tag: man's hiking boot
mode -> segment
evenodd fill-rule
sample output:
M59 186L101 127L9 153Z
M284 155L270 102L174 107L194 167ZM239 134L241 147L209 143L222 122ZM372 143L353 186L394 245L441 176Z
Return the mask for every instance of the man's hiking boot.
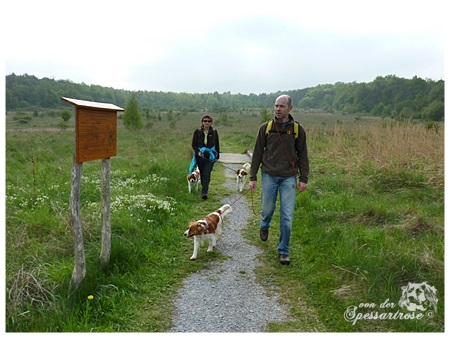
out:
M206 200L208 198L206 193L203 193L202 195L202 199Z
M268 229L264 229L260 228L260 237L262 241L267 241L268 237L268 233L269 233Z
M286 254L279 254L279 260L281 264L285 265L289 265L290 263L290 259L288 255Z

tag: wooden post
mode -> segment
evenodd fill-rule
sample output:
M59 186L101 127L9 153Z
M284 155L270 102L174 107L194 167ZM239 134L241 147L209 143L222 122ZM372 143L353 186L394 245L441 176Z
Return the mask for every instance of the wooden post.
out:
M117 112L124 110L112 104L87 101L62 97L62 100L76 106L76 122L75 151L72 170L70 201L70 218L74 236L75 250L75 264L70 285L70 289L79 287L86 274L86 264L84 250L84 244L80 216L80 192L82 168L82 163L88 161L102 159L101 178L101 202L102 236L100 259L102 267L105 268L109 262L111 249L111 229L110 206L110 157L116 155L117 137Z
M78 163L76 160L76 153L74 155L71 178L70 207L70 218L73 230L74 240L74 248L75 262L70 285L71 288L78 288L81 282L84 278L86 274L86 266L84 250L84 244L81 224L80 209L80 193L82 170L82 163Z
M107 159L102 159L101 176L101 206L102 228L102 241L100 259L102 267L105 268L109 262L110 257L111 245L111 229L110 206L110 173L111 163L110 158L105 158Z

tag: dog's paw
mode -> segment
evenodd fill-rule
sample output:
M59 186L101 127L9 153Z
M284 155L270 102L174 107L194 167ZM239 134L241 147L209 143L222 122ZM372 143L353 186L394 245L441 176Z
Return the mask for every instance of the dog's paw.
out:
M197 257L194 256L190 257L190 260L196 260L196 258Z

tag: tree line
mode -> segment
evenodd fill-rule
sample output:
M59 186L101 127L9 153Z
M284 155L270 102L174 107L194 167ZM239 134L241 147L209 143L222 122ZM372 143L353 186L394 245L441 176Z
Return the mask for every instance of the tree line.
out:
M21 110L60 109L64 106L61 96L91 101L112 103L121 107L125 106L133 93L142 109L158 111L175 109L186 111L192 111L207 110L213 113L232 111L249 108L271 108L276 98L281 92L254 94L233 94L229 92L195 93L182 93L154 91L132 91L82 83L75 83L69 80L58 80L47 78L39 79L31 74L17 75L13 73L6 76L6 111ZM417 119L439 121L444 120L444 80L435 81L421 78L416 76L411 79L400 78L394 75L389 75L384 77L380 76L370 83L344 83L326 84L308 88L283 91L292 97L294 107L306 110L320 110L332 113L337 112L352 114L374 115L399 119Z

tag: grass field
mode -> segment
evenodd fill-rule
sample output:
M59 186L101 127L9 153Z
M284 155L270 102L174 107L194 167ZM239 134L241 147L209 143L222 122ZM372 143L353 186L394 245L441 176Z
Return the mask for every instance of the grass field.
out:
M70 179L74 142L73 119L63 126L57 117L41 114L24 120L12 112L6 116L6 332L166 332L171 326L172 299L184 277L195 271L207 268L210 260L227 259L216 252L190 263L191 244L182 236L188 221L216 207L224 195L232 193L221 186L225 178L220 170L214 170L210 198L203 202L197 194L188 194L185 178L192 154L190 143L194 128L198 127L202 113L173 113L151 121L142 131L132 133L124 129L119 118L118 155L112 159L111 190L112 244L111 260L107 269L102 271L99 259L101 239L99 161L85 162L81 189L82 221L87 263L87 276L77 292L69 296L68 289L73 267L73 240L68 214ZM286 323L273 323L268 327L274 332L315 331L340 332L363 331L396 332L443 332L444 326L444 129L428 130L421 124L403 124L371 118L296 111L293 115L306 127L311 168L308 190L298 196L291 246L292 265L282 267L276 260L277 223L273 224L268 242L262 243L258 236L258 222L255 216L249 224L248 240L264 249L257 273L264 285L280 293L292 316ZM360 314L396 312L403 285L425 282L437 288L437 311L421 319L376 319L345 320L344 313L354 305ZM215 117L215 126L219 131L222 151L242 153L252 147L260 119L258 111L243 111Z

